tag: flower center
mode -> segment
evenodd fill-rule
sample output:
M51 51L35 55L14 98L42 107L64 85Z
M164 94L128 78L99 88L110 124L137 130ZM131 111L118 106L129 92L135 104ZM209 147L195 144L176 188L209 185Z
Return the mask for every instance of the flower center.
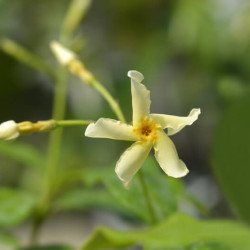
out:
M148 118L145 118L134 128L134 132L139 135L142 141L146 141L150 140L152 141L156 139L156 137L157 123Z
M147 136L149 136L152 131L150 126L147 125L141 128L141 134Z

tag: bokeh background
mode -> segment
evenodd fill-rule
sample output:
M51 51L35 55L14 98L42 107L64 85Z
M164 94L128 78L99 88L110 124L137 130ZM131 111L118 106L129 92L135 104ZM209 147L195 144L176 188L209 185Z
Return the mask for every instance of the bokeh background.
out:
M188 190L194 197L211 210L210 217L233 217L238 216L246 222L250 222L250 203L249 194L250 182L249 137L250 109L249 92L250 72L250 3L246 0L158 0L98 1L94 0L76 32L72 44L79 57L100 82L109 89L119 102L127 120L131 120L131 103L130 82L127 76L128 70L134 69L143 73L145 77L144 83L151 92L151 112L184 116L193 108L201 108L201 115L195 123L172 137L180 157L191 171L183 180ZM53 68L57 68L58 64L50 51L49 44L52 40L58 40L63 20L70 2L65 0L0 0L0 38L10 38L47 62ZM18 122L44 120L51 119L54 85L47 76L19 62L1 50L0 55L0 65L1 79L0 92L1 122L12 119ZM81 169L85 167L104 167L113 165L128 145L123 142L108 140L84 138L84 127L65 128L61 150L60 168L65 169ZM73 76L69 76L66 119L97 119L101 117L115 118L107 103L92 89ZM36 190L41 179L39 175L34 173L1 146L0 151L0 185L4 187L20 188ZM85 226L80 229L88 231L88 225L99 219L105 223L120 222L111 211L105 210L105 216L97 209L81 213L79 208L77 213L59 214L47 228L48 230L64 218L82 218ZM45 156L47 151L48 134L35 134L30 136L18 138L18 142L28 144L37 149ZM199 211L182 201L180 210L200 217ZM26 236L26 224L14 230L21 238ZM79 222L69 224L69 231L73 232ZM86 223L86 214L92 218Z

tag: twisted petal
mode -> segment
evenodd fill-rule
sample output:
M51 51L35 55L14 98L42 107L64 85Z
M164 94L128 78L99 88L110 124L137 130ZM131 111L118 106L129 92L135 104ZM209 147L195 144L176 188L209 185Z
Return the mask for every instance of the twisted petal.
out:
M181 161L178 157L178 155L175 147L173 143L163 130L159 130L157 135L157 139L154 147L155 151L155 156L160 166L167 175L177 178L185 176L189 171L186 167L183 161Z
M152 143L136 142L126 150L122 155L117 163L115 170L115 171L118 176L122 181L124 184L124 186L128 188L133 177L140 168L150 151L152 147Z
M151 101L150 100L150 93L147 89L141 82L144 78L144 77L140 72L136 71L130 71L129 70L128 75L131 79L131 86L132 98L133 118L133 125L141 121L142 118L149 115L150 105Z
M11 120L9 121L7 121L0 124L0 140L12 140L18 137L19 135L18 126L15 121Z
M200 113L201 113L200 109L192 109L188 116L186 117L182 117L169 115L155 114L150 114L150 117L154 120L160 124L163 129L168 128L168 135L173 135L178 132L186 126L188 125L192 125L193 122L197 120Z
M133 127L129 125L122 123L122 122L111 119L104 118L100 118L96 123L91 123L87 128L85 132L85 136L90 137L103 138L107 138L121 140L135 141L139 139L137 135L133 132Z

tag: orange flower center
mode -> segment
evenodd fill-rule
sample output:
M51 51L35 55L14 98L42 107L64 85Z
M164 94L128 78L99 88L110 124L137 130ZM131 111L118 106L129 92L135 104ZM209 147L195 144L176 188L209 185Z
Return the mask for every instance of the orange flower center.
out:
M152 131L150 126L147 125L141 128L141 134L147 136L149 136Z
M154 141L156 138L156 131L158 127L156 122L155 122L148 118L143 118L145 119L142 119L141 123L137 125L134 129L134 132L138 135L140 136L142 141L147 141L149 140Z

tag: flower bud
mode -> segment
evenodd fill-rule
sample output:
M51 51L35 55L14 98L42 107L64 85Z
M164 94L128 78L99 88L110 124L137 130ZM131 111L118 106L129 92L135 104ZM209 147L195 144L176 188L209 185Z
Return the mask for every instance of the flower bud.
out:
M18 126L15 121L11 120L9 121L7 121L0 124L0 140L6 140L4 141L11 140L12 140L18 137L19 135L19 133Z
M66 65L71 61L76 58L76 56L73 52L66 48L62 45L59 43L55 41L52 41L50 44L51 49L59 62L63 65L65 66Z

